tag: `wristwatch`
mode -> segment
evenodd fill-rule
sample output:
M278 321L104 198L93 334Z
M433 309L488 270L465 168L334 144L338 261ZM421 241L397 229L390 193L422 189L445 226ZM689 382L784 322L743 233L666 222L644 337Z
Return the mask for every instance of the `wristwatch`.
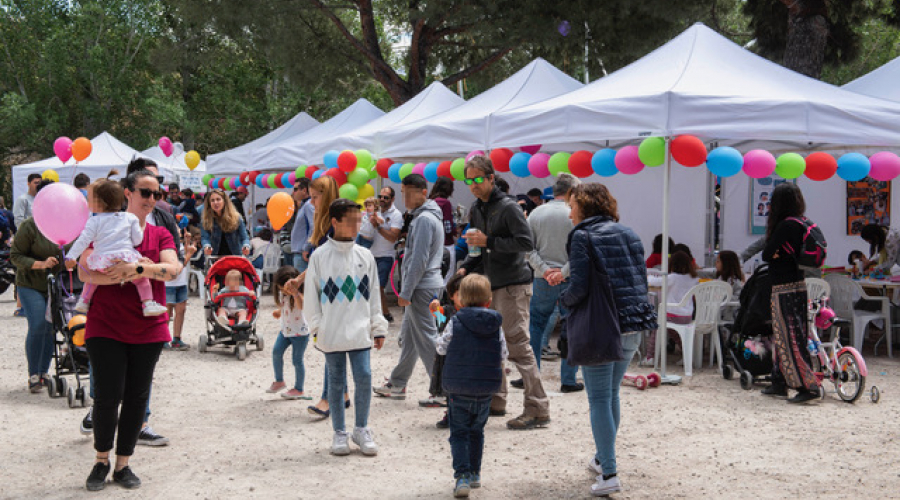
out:
M139 275L143 274L144 270L144 268L142 265L138 264L135 269L136 273Z

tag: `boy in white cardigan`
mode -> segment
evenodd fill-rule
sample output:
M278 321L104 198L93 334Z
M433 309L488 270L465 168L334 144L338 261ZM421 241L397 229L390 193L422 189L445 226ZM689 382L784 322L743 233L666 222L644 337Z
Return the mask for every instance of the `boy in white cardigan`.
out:
M367 424L372 393L371 388L370 350L373 345L377 349L382 348L387 330L387 322L382 314L376 262L370 251L355 243L362 222L359 206L350 200L336 199L328 209L335 235L312 254L305 277L305 289L308 293L303 310L317 349L325 353L328 369L329 387L328 396L334 435L331 454L344 456L350 454L349 439L358 445L362 453L369 456L377 455L377 447ZM355 428L351 436L345 429L343 396L346 390L346 374L348 357L352 369L355 386Z

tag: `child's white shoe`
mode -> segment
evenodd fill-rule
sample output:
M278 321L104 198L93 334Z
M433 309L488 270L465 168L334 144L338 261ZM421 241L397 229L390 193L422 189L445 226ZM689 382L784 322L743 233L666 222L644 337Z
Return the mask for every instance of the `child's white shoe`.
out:
M226 328L226 329L230 327L228 318L225 316L221 316L217 315L216 317L216 321L221 327Z
M166 307L161 305L155 301L151 301L143 302L142 312L143 310L143 316L148 317L158 316L167 312Z
M87 314L89 310L90 306L90 302L84 301L80 296L74 308L75 312L83 314Z
M378 450L374 440L373 434L369 428L356 427L352 435L353 442L359 446L362 453L367 456L373 456L377 455Z

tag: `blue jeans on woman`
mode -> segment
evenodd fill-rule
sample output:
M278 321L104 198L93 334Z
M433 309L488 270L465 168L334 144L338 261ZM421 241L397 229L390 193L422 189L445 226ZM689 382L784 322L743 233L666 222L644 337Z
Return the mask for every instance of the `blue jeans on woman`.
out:
M559 308L559 315L565 317L567 310L558 300L568 287L568 283L564 282L556 286L551 286L544 278L535 278L533 284L533 294L530 305L530 342L538 368L541 369L541 349L545 344L545 340L549 338L549 333L545 331L550 329L549 321L552 317L555 309ZM569 366L565 358L562 358L560 364L560 376L562 385L577 385L577 367ZM565 329L565 319L561 327Z
M46 295L35 289L19 286L18 293L27 320L28 328L25 345L26 354L29 376L48 373L54 350L54 336L53 325L45 319L47 303Z
M333 431L345 431L345 420L344 395L346 391L347 363L348 357L355 385L354 397L355 409L355 427L367 427L372 391L370 360L370 349L356 351L326 353L326 364L328 371L328 384L331 389L327 395L331 415Z
M309 335L290 337L286 337L279 331L273 347L272 355L275 378L276 382L283 382L284 353L289 346L292 347L292 362L295 372L295 382L294 387L297 391L304 392L305 369L303 361L303 357L308 344L309 339Z
M620 421L620 407L619 390L621 382L629 364L640 344L641 335L636 332L622 337L623 360L594 366L583 366L583 376L589 402L591 427L597 451L595 457L600 464L604 475L616 474L615 440Z

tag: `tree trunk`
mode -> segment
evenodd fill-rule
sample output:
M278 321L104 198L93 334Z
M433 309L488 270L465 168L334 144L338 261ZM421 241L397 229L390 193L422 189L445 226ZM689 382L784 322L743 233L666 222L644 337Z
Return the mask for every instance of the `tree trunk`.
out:
M827 43L830 32L829 24L827 18L827 8L824 0L782 0L788 7L789 12L788 25L788 32L783 61L783 65L788 68L810 77L819 79L823 68Z

